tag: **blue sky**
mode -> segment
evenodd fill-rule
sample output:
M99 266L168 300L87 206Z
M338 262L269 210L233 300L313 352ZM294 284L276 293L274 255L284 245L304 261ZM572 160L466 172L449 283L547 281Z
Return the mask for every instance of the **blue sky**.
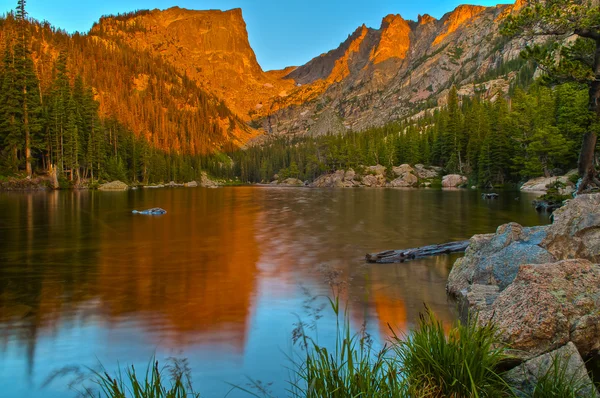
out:
M367 26L378 28L384 16L391 13L400 14L407 19L416 19L418 14L429 14L438 18L458 5L464 3L484 5L494 5L499 1L489 0L469 1L447 0L244 0L46 0L27 0L27 7L31 17L42 20L47 20L55 26L71 32L77 31L86 32L100 16L141 9L163 9L175 6L192 9L221 9L242 8L248 31L250 42L264 70L277 69L292 65L301 65L322 53L337 47L351 33L364 22ZM0 14L16 7L17 0L0 0ZM511 0L505 0L504 3L515 2Z

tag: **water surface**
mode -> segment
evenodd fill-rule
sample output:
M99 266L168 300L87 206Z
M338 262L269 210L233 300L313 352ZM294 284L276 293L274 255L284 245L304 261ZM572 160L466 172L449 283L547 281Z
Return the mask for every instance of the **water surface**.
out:
M55 371L70 365L94 366L100 361L111 371L120 363L143 367L152 356L188 358L196 387L206 397L224 397L230 389L228 383L246 386L247 377L269 383L274 396L285 395L286 355L292 352L291 333L299 318L310 324L331 288L331 281L341 282L340 296L349 302L352 326L357 329L365 322L377 345L389 337L388 324L400 333L413 327L425 302L447 324L456 317L455 304L445 296L444 287L454 256L443 256L394 265L366 265L363 259L366 252L406 248L467 238L474 234L493 232L499 224L514 220L526 226L548 223L547 216L536 213L530 205L531 195L503 192L498 200L483 200L477 191L365 189L320 190L299 188L241 187L215 189L189 188L111 192L0 193L0 384L3 397L62 397L75 395L67 388L68 379L58 379L44 386L44 381ZM331 340L335 321L325 309L314 332L324 344ZM169 212L163 216L132 215L130 210L161 206ZM229 397L246 396L234 391Z

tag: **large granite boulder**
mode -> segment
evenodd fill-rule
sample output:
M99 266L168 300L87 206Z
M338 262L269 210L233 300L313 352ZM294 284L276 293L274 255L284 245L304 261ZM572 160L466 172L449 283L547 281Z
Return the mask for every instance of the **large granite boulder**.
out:
M416 164L414 167L415 172L416 176L420 179L430 179L439 177L440 173L442 172L442 168L434 166L431 166L427 167L422 164Z
M400 177L408 173L414 174L415 170L409 165L407 164L403 164L399 166L395 166L391 169L396 176Z
M533 396L534 389L540 379L557 376L557 372L569 380L577 392L577 396L586 397L597 397L598 392L595 388L588 374L584 363L577 349L573 343L567 343L567 344L551 352L541 355L529 360L507 372L503 376L505 381L510 385L517 396L525 398Z
M400 166L393 167L393 171L397 178L393 180L389 183L389 186L394 187L412 187L417 186L418 182L418 178L414 173L415 170L408 164L404 164Z
M206 172L201 172L200 180L199 183L201 187L211 188L215 188L219 186L219 184L209 178Z
M566 205L554 212L553 217L553 223L549 229L547 235L541 244L558 259L584 258L596 263L600 263L600 194L585 194L568 201Z
M578 173L577 170L573 170L563 176L545 177L539 177L531 179L524 183L520 188L521 191L530 192L534 192L543 193L547 192L547 186L556 182L560 182L565 184L565 188L562 188L560 194L571 194L574 190L574 184L570 182L571 175Z
M369 187L382 187L386 186L386 179L384 175L380 174L375 175L369 174L364 176L363 176L361 181L364 186Z
M99 186L98 190L105 191L124 191L128 189L129 187L128 185L120 181L115 181L107 183L106 183Z
M361 182L355 181L356 173L352 168L346 171L342 170L338 170L334 173L322 175L310 184L311 187L324 188L337 188L352 187L359 186Z
M186 183L183 185L186 187L198 187L198 183L195 181L191 181Z
M576 259L547 264L527 264L521 266L514 281L498 295L491 305L482 308L479 312L479 322L484 323L493 320L499 330L501 338L509 345L515 356L529 358L556 349L572 341L582 355L587 356L597 353L600 349L600 266L583 259Z
M500 291L507 287L514 279L521 264L527 263L531 264L552 262L556 259L544 248L539 245L546 236L547 227L523 227L515 222L499 226L495 234L477 235L471 238L469 246L464 256L456 261L450 273L447 288L449 293L462 298L466 297L471 285L488 285L497 286Z
M304 186L304 182L302 180L295 178L288 178L281 182L280 185L295 186Z
M443 176L442 181L442 187L449 188L455 188L463 185L467 183L468 179L464 176L456 174L451 174L449 175Z

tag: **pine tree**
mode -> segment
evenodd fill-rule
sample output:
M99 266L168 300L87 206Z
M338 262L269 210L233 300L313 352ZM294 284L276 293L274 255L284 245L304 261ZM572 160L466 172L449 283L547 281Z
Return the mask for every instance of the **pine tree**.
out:
M16 15L18 36L15 43L14 47L15 81L21 95L19 99L20 105L22 112L18 121L21 124L22 134L24 142L24 153L27 176L32 177L32 148L35 141L36 143L36 135L41 129L41 107L39 91L39 82L35 72L30 50L30 26L27 20L27 13L25 9L26 0L18 0Z

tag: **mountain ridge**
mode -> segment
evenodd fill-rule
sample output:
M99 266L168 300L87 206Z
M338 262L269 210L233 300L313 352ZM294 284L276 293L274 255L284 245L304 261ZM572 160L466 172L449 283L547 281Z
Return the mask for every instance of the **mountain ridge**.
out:
M51 33L42 33L36 45L39 62L55 62L59 52L66 48L75 53L76 61L72 61L73 73L85 72L86 81L96 89L103 113L122 121L135 132L164 149L198 153L197 143L191 143L177 132L177 120L172 120L167 131L158 131L145 113L133 110L143 105L135 105L126 97L144 96L158 84L165 84L165 89L152 95L164 104L156 110L170 119L169 112L193 112L198 108L172 89L180 85L192 85L209 95L216 114L229 115L224 110L230 110L233 115L213 119L212 137L201 146L218 150L228 141L240 147L260 134L322 134L364 129L404 117L420 108L435 106L450 86L474 86L461 92L475 92L475 82L501 64L517 58L523 43L502 39L498 31L502 20L522 6L522 0L515 3L489 7L461 5L437 19L427 14L419 15L417 21L407 20L397 13L384 16L378 29L361 25L336 48L315 57L303 65L268 71L263 70L250 43L242 9L220 10L190 10L180 7L139 11L120 15L104 16L84 35L72 35L68 45L49 38ZM102 46L103 60L113 51L127 57L143 58L145 63L164 66L173 72L169 83L145 70L157 67L140 65L133 69L115 65L115 71L129 76L117 76L122 82L115 90L115 84L99 84L85 55L77 48ZM179 96L168 105L162 93ZM510 80L507 75L505 83L494 83L494 87L508 87ZM203 122L199 119L186 128L196 129ZM216 139L215 131L222 131L221 138Z

